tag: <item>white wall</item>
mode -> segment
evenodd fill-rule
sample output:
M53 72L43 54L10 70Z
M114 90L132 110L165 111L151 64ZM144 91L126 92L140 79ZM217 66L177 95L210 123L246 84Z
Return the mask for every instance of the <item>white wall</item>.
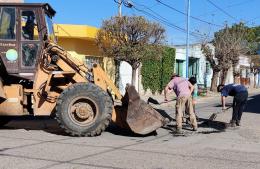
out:
M131 65L124 61L120 62L120 70L119 68L120 76L119 89L122 95L123 94L124 96L125 92L125 88L127 83L130 83L131 85L132 75L132 69ZM139 74L140 66L137 70L136 77L136 82L135 87L136 85L136 90L139 91L139 81L140 79L138 78L140 73Z
M240 66L246 67L250 67L250 63L251 61L248 57L244 55L240 55L239 57L239 61L238 65L236 69L240 69ZM234 82L233 71L233 67L231 67L228 71L227 78L225 84L235 83ZM247 76L246 74L246 70L244 70L246 69L242 70L242 72L241 76L245 78Z

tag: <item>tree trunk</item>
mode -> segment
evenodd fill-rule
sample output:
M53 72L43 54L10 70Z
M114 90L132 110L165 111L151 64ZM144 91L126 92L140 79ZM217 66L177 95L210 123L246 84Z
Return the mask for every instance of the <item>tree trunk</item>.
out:
M115 73L115 84L117 88L119 88L120 76L120 61L116 60L115 61L115 70L116 68Z
M240 71L239 67L236 66L238 65L232 65L233 69L233 73L234 83L239 84L240 83L239 80L240 75Z
M217 82L218 74L219 72L213 70L213 74L211 82L211 86L210 90L214 92L217 92Z
M222 70L221 83L222 84L224 85L226 81L228 72L228 70Z
M137 68L136 68L132 66L132 82L131 80L132 85L136 88L136 84L135 86L136 82L136 76Z

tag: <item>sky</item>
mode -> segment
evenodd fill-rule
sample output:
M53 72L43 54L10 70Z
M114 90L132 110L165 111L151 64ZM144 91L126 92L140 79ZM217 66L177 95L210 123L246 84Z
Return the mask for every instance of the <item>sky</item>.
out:
M260 6L260 0L190 0L190 43L198 43L205 40L205 39L210 40L215 32L220 29L226 24L231 25L243 21L247 26L252 27L260 25L260 14L259 10ZM186 12L188 0L132 0L133 7L131 8L122 5L122 15L141 15L150 20L155 22L159 22L166 30L166 43L169 45L181 45L186 43ZM118 5L115 1L119 0L38 0L25 0L25 2L34 3L47 2L55 9L57 13L54 19L54 23L63 24L69 24L86 25L98 27L102 26L102 21L118 14Z

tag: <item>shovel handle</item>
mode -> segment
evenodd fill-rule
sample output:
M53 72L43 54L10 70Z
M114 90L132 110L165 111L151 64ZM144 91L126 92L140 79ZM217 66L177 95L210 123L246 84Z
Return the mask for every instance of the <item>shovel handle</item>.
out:
M234 106L229 106L229 107L221 111L224 112L229 109L233 107Z
M170 99L172 100L162 101L160 104L168 103L174 101L176 99Z

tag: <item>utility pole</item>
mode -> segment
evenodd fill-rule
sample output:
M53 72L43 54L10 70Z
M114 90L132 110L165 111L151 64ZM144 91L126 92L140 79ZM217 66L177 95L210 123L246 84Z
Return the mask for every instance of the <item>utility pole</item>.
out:
M187 33L186 38L186 78L190 77L189 76L189 30L190 14L190 0L187 0L187 9L186 14L187 18L186 22L187 20L186 25L186 29Z
M119 61L115 59L114 62L115 60L115 70L116 68L115 73L115 84L119 89L120 74L120 61ZM118 5L118 17L120 18L122 15L122 0L114 0L114 3L115 1Z
M118 0L118 16L121 17L122 15L122 0Z

